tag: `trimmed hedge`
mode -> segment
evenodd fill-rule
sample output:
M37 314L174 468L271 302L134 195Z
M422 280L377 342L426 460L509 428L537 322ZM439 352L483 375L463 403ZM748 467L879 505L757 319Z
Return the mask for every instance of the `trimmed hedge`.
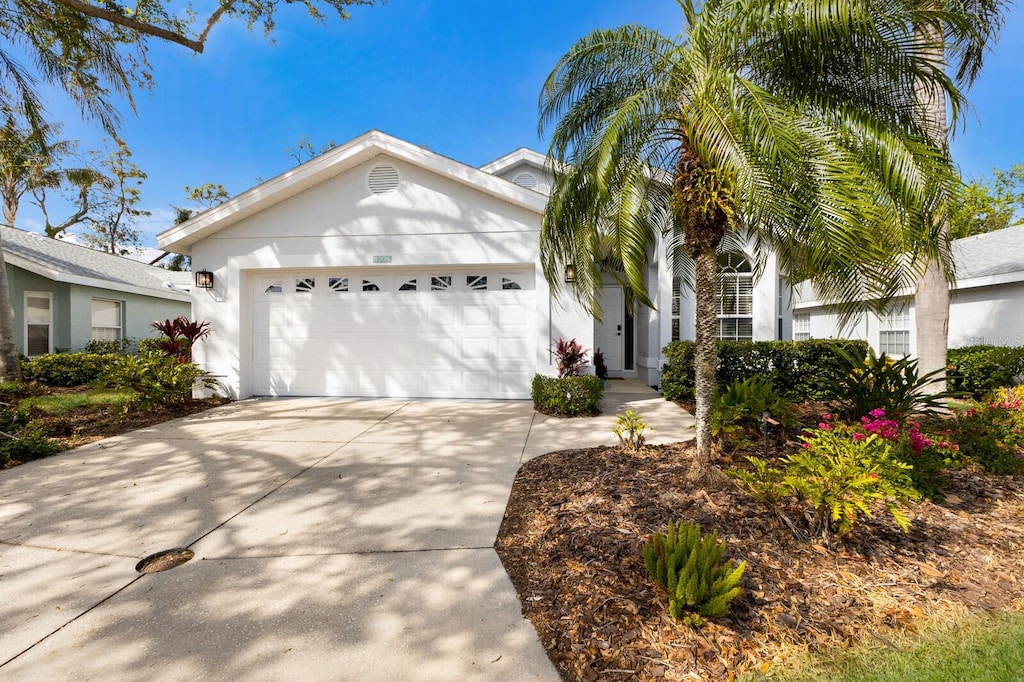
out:
M984 345L977 345L950 349L947 356L948 371L947 376L950 390L967 392L979 397L999 388L1012 386L1020 382L1016 378L1024 374L1024 347L1004 347Z
M96 381L107 366L111 356L87 353L60 353L40 356L21 363L22 378L26 381L36 381L51 386L78 386Z
M600 379L594 375L570 376L559 378L536 374L533 380L531 394L535 409L543 413L558 416L587 416L599 414L603 387Z
M791 401L838 399L828 389L828 377L847 371L848 364L835 350L839 348L856 357L865 358L869 344L861 340L812 339L804 341L719 341L716 383L724 386L756 376L764 377L773 385L777 393ZM662 390L666 399L692 398L694 391L694 343L690 341L675 341L664 348L668 361L662 371Z

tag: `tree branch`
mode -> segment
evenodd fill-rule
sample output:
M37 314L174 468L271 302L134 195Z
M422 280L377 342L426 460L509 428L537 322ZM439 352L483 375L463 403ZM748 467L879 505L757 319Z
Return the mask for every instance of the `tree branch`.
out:
M80 0L53 0L57 3L93 18L105 21L174 43L187 47L197 53L203 53L206 38L211 28L219 20L226 10L225 6L220 6L211 17L199 39L196 40L170 30L125 16L120 13L89 4Z

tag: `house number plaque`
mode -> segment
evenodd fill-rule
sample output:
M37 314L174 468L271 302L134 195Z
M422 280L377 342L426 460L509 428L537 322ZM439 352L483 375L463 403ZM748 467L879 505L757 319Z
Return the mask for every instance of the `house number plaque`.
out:
M392 255L375 255L372 259L373 264L385 264L392 263Z

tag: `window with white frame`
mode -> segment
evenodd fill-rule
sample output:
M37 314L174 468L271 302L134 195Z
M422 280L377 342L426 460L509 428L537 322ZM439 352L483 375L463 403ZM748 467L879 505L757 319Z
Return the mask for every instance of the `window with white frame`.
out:
M683 282L682 278L674 277L673 279L671 305L671 340L676 341L680 340L681 328L680 318L682 293Z
M892 310L880 317L879 338L879 351L891 357L901 357L910 354L910 316L907 308Z
M123 337L122 314L122 302L106 299L92 298L91 337L93 341L120 341Z
M48 292L25 292L25 354L29 357L35 357L52 352L52 294Z
M810 329L810 313L798 313L793 316L793 339L796 341L807 340L811 338Z
M733 252L720 254L719 259L718 338L732 340L752 340L753 282L752 266L742 254Z

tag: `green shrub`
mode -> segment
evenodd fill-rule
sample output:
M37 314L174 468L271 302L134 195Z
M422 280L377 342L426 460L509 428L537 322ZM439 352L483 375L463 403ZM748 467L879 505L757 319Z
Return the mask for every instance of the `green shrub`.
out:
M645 563L653 580L667 591L669 602L669 612L675 618L696 626L702 623L701 617L722 617L728 613L730 603L742 593L741 580L746 567L745 561L734 567L723 558L725 543L719 540L716 532L709 536L702 536L698 524L682 522L675 526L670 520L666 536L656 532L642 550Z
M531 394L535 409L543 413L559 416L581 416L600 414L600 402L603 391L600 380L596 376L590 375L555 378L537 374L533 379Z
M712 412L712 435L729 441L744 431L755 431L760 428L762 416L766 412L786 427L793 427L795 420L789 402L780 396L770 382L763 377L756 376L736 381L724 388L718 387L715 394Z
M153 337L149 338L140 339L137 345L138 351L138 355L143 356L153 356L162 357L166 355L161 348L164 339L160 338Z
M23 379L27 381L37 381L48 386L77 386L91 383L97 380L106 367L109 356L86 353L60 353L40 356L22 363L21 367Z
M927 394L926 388L936 382L945 370L939 370L919 377L917 360L908 357L893 359L884 354L877 356L870 348L866 359L860 359L841 350L837 351L846 363L842 370L826 379L837 402L834 409L845 419L853 421L869 414L872 410L881 409L892 418L898 420L915 411L929 411L944 407L945 401L952 393Z
M1018 377L1024 376L1024 347L1003 347L979 345L952 349L948 350L948 383L951 390L969 393L979 398L989 391L1019 383Z
M0 436L0 463L5 463L11 460L16 460L24 462L42 458L55 454L60 451L60 447L53 441L47 438L37 429L29 427L13 437Z
M990 473L1005 475L1015 475L1024 474L1024 458L1021 451L1024 446L1024 415L1020 399L995 400L954 407L953 436L964 456L977 463Z
M187 402L192 399L193 390L199 388L214 389L217 385L216 380L208 373L191 363L182 363L171 357L155 356L113 356L102 379L107 385L114 388L135 390L140 396L140 403L144 406L155 404L169 405Z
M856 357L865 357L868 346L866 342L857 340L813 340L802 341L761 341L753 342L719 341L716 383L725 385L757 376L767 379L780 395L791 401L834 399L826 380L828 376L842 370L847 365L835 350L840 349ZM694 390L694 344L690 341L677 341L669 344L663 351L668 361L662 371L662 391L667 399L692 398Z
M911 523L899 508L905 503L918 500L921 496L913 487L910 475L911 466L900 461L893 453L891 444L875 434L865 437L828 429L819 429L802 438L804 446L801 451L784 459L784 470L772 467L757 458L747 458L754 466L754 472L731 470L726 473L737 481L737 486L756 500L774 507L782 500L795 496L809 511L801 516L811 537L820 537L829 543L834 537L840 539L854 529L861 516L872 516L871 506L876 503L883 503L900 528L906 531ZM796 523L776 509L776 513L795 531Z
M138 350L138 341L130 336L119 340L91 340L83 349L85 353L100 355L114 355L137 354Z
M632 453L638 453L644 448L645 444L644 432L648 427L639 414L629 408L623 413L618 414L613 432L618 438L626 451Z
M7 382L0 382L0 402L5 401L14 401L31 395L36 392L32 385L22 381L9 381Z

